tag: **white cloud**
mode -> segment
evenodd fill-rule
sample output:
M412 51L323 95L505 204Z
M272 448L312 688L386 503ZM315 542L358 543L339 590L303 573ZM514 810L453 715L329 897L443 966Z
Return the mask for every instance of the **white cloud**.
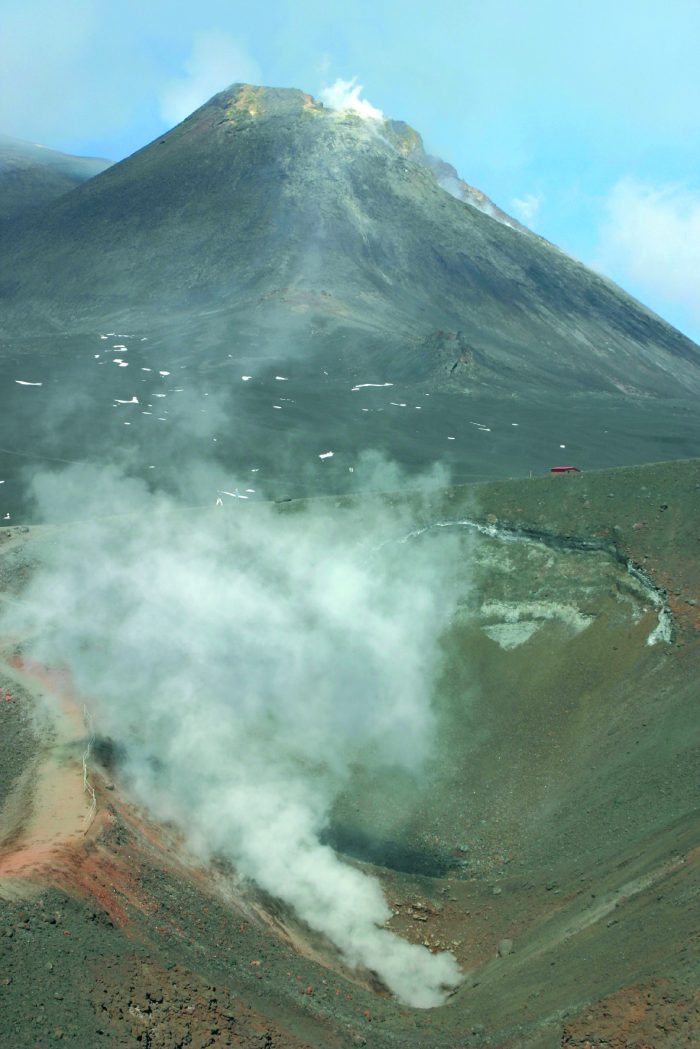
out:
M619 180L611 189L606 200L606 216L599 231L595 262L596 268L637 289L635 293L646 297L649 302L663 300L653 308L662 311L665 303L680 305L692 321L700 322L700 193L679 185L656 185L627 177Z
M521 197L512 199L511 206L517 218L529 227L535 222L544 197L540 194L526 194Z
M194 38L191 54L184 64L185 76L167 83L160 94L160 110L164 120L173 125L181 121L215 94L235 82L261 83L261 72L259 66L233 37L218 31L198 32Z
M347 81L339 78L329 87L323 88L319 93L320 100L329 108L340 111L352 111L365 118L377 120L383 120L384 116L381 110L375 107L368 101L359 97L363 90L363 86L357 83L357 78Z

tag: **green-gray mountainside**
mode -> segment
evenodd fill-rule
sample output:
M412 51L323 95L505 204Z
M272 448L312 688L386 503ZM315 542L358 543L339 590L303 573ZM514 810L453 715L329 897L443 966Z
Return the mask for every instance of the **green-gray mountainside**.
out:
M99 158L73 156L55 151L42 146L0 134L0 230L4 227L9 219L26 211L46 204L65 194L106 169L112 162Z

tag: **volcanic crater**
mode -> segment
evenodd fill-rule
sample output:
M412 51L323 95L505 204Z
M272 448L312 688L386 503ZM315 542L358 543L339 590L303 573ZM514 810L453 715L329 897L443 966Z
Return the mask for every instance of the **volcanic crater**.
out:
M371 544L378 558L387 544L401 547L406 572L420 543L449 532L458 602L440 641L441 656L432 698L437 718L436 745L421 770L385 773L357 765L333 809L325 837L351 864L378 877L391 909L390 929L433 952L449 950L459 962L462 980L441 1008L417 1011L397 1002L371 972L348 968L335 948L223 860L202 864L176 825L156 821L131 796L118 743L94 736L89 721L90 696L77 696L65 670L39 666L24 655L31 639L6 637L3 648L3 746L5 783L0 871L4 921L2 990L6 1045L34 1045L37 1035L87 1044L460 1047L477 1046L691 1045L700 1036L697 981L698 808L696 708L700 631L696 520L700 467L692 461L580 475L457 487L426 494L367 497L397 516ZM56 528L6 529L0 550L4 602L17 602L57 534ZM274 510L280 518L307 514L307 504L284 503ZM326 511L342 520L353 500L329 500ZM25 1024L27 984L36 1003L37 1025Z

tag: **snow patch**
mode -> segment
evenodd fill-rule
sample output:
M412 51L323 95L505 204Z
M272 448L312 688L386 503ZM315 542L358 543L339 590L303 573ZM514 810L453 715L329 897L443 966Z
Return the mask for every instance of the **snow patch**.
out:
M351 392L359 391L360 389L369 388L377 388L392 387L394 384L390 382L386 382L382 383L371 383L357 384L351 388Z

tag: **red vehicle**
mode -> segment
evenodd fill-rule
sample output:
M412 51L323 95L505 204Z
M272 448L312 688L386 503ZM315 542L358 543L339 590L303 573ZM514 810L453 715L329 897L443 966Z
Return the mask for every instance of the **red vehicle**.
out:
M553 466L549 469L551 474L560 474L577 473L581 471L575 466L571 465L563 465L559 466Z

